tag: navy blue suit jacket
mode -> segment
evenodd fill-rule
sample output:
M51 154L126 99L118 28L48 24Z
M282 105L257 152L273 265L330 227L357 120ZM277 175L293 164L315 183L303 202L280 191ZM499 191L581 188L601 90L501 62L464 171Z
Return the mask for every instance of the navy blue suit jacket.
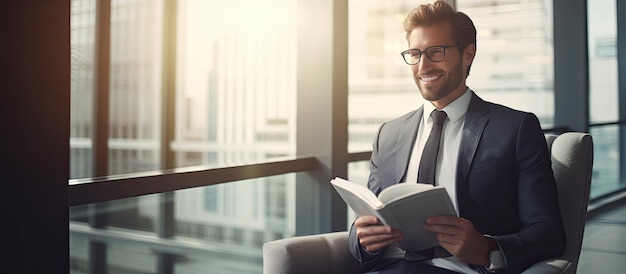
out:
M539 121L534 114L515 110L499 105L484 101L472 92L472 98L466 114L457 161L456 188L459 216L468 219L480 233L490 235L497 240L507 259L506 273L519 273L537 261L559 256L563 253L565 245L565 236L559 208L555 181L551 167L551 159ZM424 109L420 108L401 117L383 124L380 128L373 145L368 186L377 196L384 188L404 181L412 148L414 143ZM358 243L354 228L350 231L350 249L353 255L368 269L380 263L378 256L369 256Z

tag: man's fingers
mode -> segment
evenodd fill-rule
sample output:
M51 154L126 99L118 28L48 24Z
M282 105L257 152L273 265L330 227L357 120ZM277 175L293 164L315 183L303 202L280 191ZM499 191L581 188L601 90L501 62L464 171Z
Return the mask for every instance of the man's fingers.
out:
M432 224L428 224L424 225L424 230L430 231L436 233L444 234L457 235L461 229L458 227L448 225Z
M355 226L359 227L363 227L368 226L380 224L379 219L373 216L360 216L355 222Z
M356 228L356 234L359 239L359 243L368 251L373 252L377 251L402 239L402 235L400 231L395 230L388 226L381 224L377 217L371 216L361 216L356 220L354 224Z
M399 231L394 231L391 227L379 225L371 225L373 226L357 227L357 229L356 234L358 238L362 238L370 236L383 235L399 236Z
M366 250L371 252L375 252L383 248L401 240L402 239L401 235L395 233L393 234L389 234L377 235L366 237L360 238L360 243Z
M436 237L440 244L443 245L444 243L452 245L458 245L459 243L459 238L454 235L450 234L439 233L435 233L436 235Z
M451 226L467 228L472 228L473 230L473 226L472 224L469 220L455 216L442 215L440 216L436 216L427 218L426 220L426 224L446 225Z

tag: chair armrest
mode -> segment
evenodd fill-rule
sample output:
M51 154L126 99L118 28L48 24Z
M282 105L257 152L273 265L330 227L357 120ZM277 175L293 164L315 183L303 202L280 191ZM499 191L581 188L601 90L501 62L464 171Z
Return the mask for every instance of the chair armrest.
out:
M560 258L554 258L542 261L536 263L521 273L524 274L541 274L560 273L564 273L570 267L571 263L567 260Z
M336 232L332 233L294 237L267 242L263 246L263 273L271 274L292 273L360 273L361 269L359 263L350 255L348 247L348 232ZM564 273L569 270L571 263L567 260L560 258L554 258L535 263L521 274L529 274Z
M353 258L349 251L348 244L348 232L336 232L332 233L294 237L268 242L263 245L263 272L272 274L289 273L361 273L360 265L357 260Z

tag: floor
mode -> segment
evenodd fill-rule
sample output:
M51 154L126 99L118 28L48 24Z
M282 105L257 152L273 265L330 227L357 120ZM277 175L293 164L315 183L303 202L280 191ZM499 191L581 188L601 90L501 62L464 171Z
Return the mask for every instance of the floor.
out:
M583 242L577 273L610 274L621 274L626 273L626 200L621 198L621 201L615 202L611 205L591 212L588 217Z

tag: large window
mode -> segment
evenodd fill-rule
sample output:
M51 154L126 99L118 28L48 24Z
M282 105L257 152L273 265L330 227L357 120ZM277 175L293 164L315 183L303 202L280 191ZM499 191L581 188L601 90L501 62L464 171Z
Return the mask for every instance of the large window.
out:
M263 162L295 156L296 120L296 90L297 2L289 0L248 0L232 1L210 0L72 0L71 13L72 86L71 125L71 184L80 184L81 180L99 175L141 177L139 173L194 166L217 168ZM100 271L111 273L142 273L171 272L155 267L164 266L179 273L256 273L261 271L261 245L266 241L295 235L295 174L287 174L96 203L84 204L70 208L71 262L73 273ZM102 159L102 153L106 163L104 171L94 163ZM103 140L105 144L103 153L96 143ZM172 180L166 183L174 185L184 183Z
M458 9L466 13L472 18L477 29L477 52L468 81L468 86L484 99L508 106L520 110L536 113L544 129L554 126L554 74L552 6L552 0L499 1L471 0L456 0Z
M349 0L349 103L349 150L354 152L371 150L371 145L377 129L382 123L406 113L418 107L423 101L411 77L410 69L401 58L400 52L406 49L407 45L402 24L406 15L410 9L421 3L427 3L432 1L415 1L395 0L389 1L363 0Z
M95 0L73 0L72 5L72 178L94 177L92 166L94 123L94 97L98 93L107 93L109 104L101 106L108 109L108 175L157 170L162 167L160 142L166 142L165 148L175 152L174 167L201 165L223 166L235 163L249 163L275 157L295 155L296 27L296 2L287 0L235 1L181 0L177 2L174 17L171 10L164 11L165 2L161 0L110 0L110 12L101 10ZM98 37L103 44L109 40L110 52L108 60L96 57L95 51L103 49L102 45L95 42ZM99 18L106 18L107 13L110 18L109 35L101 34L106 28L95 28ZM98 69L105 70L97 74L100 79L110 78L108 85L96 87L95 77ZM163 94L172 92L176 95L164 102ZM174 46L166 49L164 41L175 40ZM161 123L168 116L176 121L172 124ZM175 111L169 113L164 107L173 103ZM173 135L170 139L163 138L165 133ZM107 112L98 111L95 115L106 115ZM172 79L174 83L166 83L163 79ZM178 26L173 30L165 31L173 26Z
M247 1L222 1L186 0L179 2L176 71L176 124L175 139L170 146L177 154L176 166L184 166L208 164L221 166L234 163L248 163L275 157L295 155L296 59L296 1L282 0Z

